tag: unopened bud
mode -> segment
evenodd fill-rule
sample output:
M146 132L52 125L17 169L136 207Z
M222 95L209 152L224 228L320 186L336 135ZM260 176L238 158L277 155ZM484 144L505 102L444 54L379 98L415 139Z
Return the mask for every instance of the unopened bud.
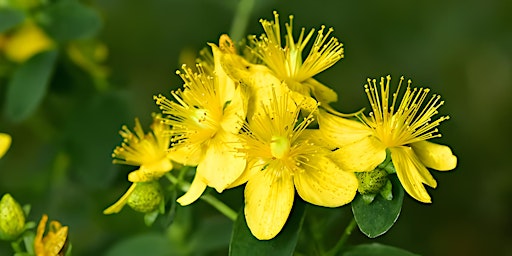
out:
M127 203L133 210L144 213L152 212L158 208L164 198L162 191L161 185L156 181L151 182L141 182L137 183L134 190L129 197Z
M11 195L8 193L4 195L0 201L0 240L13 240L17 238L24 231L25 221L25 215L21 206L15 201Z
M386 184L388 180L387 173L384 169L376 168L375 170L368 172L356 172L356 176L359 182L358 192L364 195L371 194L375 194L379 192Z

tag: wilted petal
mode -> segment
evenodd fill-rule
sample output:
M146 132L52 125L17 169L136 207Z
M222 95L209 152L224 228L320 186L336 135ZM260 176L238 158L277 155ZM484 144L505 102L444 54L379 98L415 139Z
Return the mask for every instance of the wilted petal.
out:
M410 145L421 162L426 166L433 169L441 171L446 171L451 170L455 168L457 164L457 158L451 151L450 147L426 141L421 141L419 142L413 143Z
M309 167L305 168L303 172L295 173L294 178L294 183L297 191L301 198L310 203L321 206L330 207L336 207L344 205L352 201L356 193L358 185L357 179L354 173L350 172L346 172L342 170L327 157L311 157L309 162L314 168Z
M253 176L248 182L245 189L245 215L248 226L255 237L260 240L268 240L274 238L280 232L287 220L293 204L295 192L292 179L288 173L282 173L279 176L271 170L267 169Z
M396 170L397 175L402 185L409 195L410 195L417 200L426 203L430 203L431 199L423 184L426 184L433 188L437 187L437 183L425 166L423 165L410 147L401 146L390 148L392 160Z
M385 160L386 156L385 146L377 139L372 136L366 136L359 140L350 144L345 145L331 154L333 160L342 170L352 172L357 172L370 171Z
M177 199L177 202L184 206L188 205L196 201L202 194L205 191L207 184L204 182L202 177L196 173L196 174L192 183L188 190L184 195Z
M319 128L327 139L339 147L358 141L372 134L372 131L366 126L360 122L340 117L330 114L325 111L321 110L318 117Z

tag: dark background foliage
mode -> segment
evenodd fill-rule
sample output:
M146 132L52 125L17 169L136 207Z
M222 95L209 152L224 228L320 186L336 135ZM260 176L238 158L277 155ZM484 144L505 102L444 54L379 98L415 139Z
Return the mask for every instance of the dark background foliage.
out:
M305 1L277 1L265 0L256 2L246 32L252 34L261 34L260 18L272 19L272 11L277 9L283 22L290 13L295 16L295 27L317 28L323 24L334 27L334 35L344 43L345 58L316 78L337 90L340 99L335 108L343 112L352 112L368 105L363 86L367 77L393 76L395 82L402 75L413 80L414 85L429 87L446 101L439 114L451 117L440 126L443 137L434 141L452 146L459 160L457 168L449 172L432 172L438 183L438 188L429 190L434 204L421 204L406 195L400 219L388 233L370 241L357 231L349 240L350 244L374 241L399 247L424 255L512 255L511 219L512 209L512 171L508 162L510 158L512 103L512 29L512 2L504 0L397 1ZM195 53L209 42L217 42L220 34L229 32L237 1L198 0L194 1L164 0L139 1L99 0L87 2L101 14L103 25L99 37L109 48L110 86L107 90L96 90L87 76L66 63L62 55L47 94L35 113L23 122L13 122L3 116L0 122L0 130L13 136L12 147L0 162L0 195L9 191L21 204L32 204L31 220L38 221L43 212L69 226L74 255L121 255L122 246L141 234L152 243L163 251L181 246L176 242L169 244L158 232L162 229L157 225L150 228L144 226L142 215L127 209L114 216L104 216L101 211L127 190L126 175L131 168L111 164L111 150L122 141L117 132L123 123L133 127L133 117L140 117L144 124L149 125L151 111L158 111L151 96L160 93L166 94L182 84L174 72L188 53ZM167 231L166 235L176 241L195 239L199 247L212 242L211 248L226 248L230 234L230 222L203 202L196 202L190 209L179 208L187 220ZM242 193L239 189L222 194L219 198L234 206L240 205ZM0 256L11 253L7 243L0 243ZM0 83L0 102L5 105L5 85ZM203 233L192 238L187 231L201 229Z

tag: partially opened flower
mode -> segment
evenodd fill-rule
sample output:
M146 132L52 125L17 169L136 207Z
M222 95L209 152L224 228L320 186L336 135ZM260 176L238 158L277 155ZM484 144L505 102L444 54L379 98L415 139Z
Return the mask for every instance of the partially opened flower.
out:
M436 127L443 121L450 117L445 116L432 120L433 116L438 113L438 109L444 102L440 100L440 95L433 95L431 99L426 101L429 90L428 88L410 88L411 83L409 79L402 101L398 102L398 94L403 81L402 77L397 89L390 100L390 92L389 84L391 77L381 78L379 86L377 86L376 81L368 79L368 84L364 86L373 110L368 117L363 115L360 122L339 117L321 111L319 120L320 128L329 140L340 148L334 153L337 163L344 169L359 172L372 170L386 158L386 149L390 150L393 163L400 181L407 193L417 200L427 203L432 201L423 184L434 188L438 185L436 181L426 167L442 171L455 169L457 162L457 158L448 146L433 143L426 140L441 136Z
M331 27L326 31L323 25L319 30L307 57L303 60L303 52L314 34L314 28L305 35L305 28L302 29L296 42L293 33L293 16L290 16L290 23L286 25L285 45L283 46L281 35L281 28L279 22L279 15L274 11L275 21L260 20L265 33L258 38L254 35L251 39L252 44L251 48L256 56L267 66L271 69L278 78L282 80L293 90L308 96L314 96L316 100L322 103L329 103L337 100L337 94L333 90L317 81L312 77L332 66L343 57L343 47L336 37L329 37L333 30Z
M10 146L12 141L12 139L10 135L5 133L0 133L0 158L2 158L5 153L6 153Z
M68 232L68 226L63 226L57 221L51 221L49 226L49 230L45 234L48 217L45 213L42 217L38 225L36 234L34 240L34 248L36 256L50 256L65 255L67 246Z
M104 210L104 214L110 214L119 212L123 208L134 189L136 183L147 182L153 181L158 179L166 173L172 170L173 166L170 155L169 149L170 143L169 132L170 128L166 125L162 123L161 115L157 114L153 114L153 122L151 125L151 131L146 134L142 128L139 120L135 118L135 126L132 133L125 125L120 132L124 140L121 146L116 147L112 155L114 163L132 165L140 168L128 174L128 181L134 182L131 186L119 200L111 206Z
M260 240L266 240L274 238L281 230L286 222L291 210L294 200L295 190L304 201L317 205L328 207L337 207L351 202L355 195L358 183L354 173L343 171L327 156L332 152L323 146L315 143L317 132L305 129L313 120L312 113L303 120L298 120L300 108L296 106L292 109L287 102L292 101L287 94L278 95L274 92L274 97L268 100L269 104L264 104L264 113L255 114L245 126L243 135L245 145L242 151L247 154L248 164L247 168L236 184L247 182L245 189L245 215L247 223L253 235Z
M234 180L238 178L245 168L245 158L235 149L241 145L237 135L245 117L245 104L240 87L233 80L228 77L220 65L216 65L212 74L208 74L203 71L202 66L198 65L199 73L194 73L191 69L184 67L183 72L177 72L184 81L184 89L172 92L175 102L161 95L155 96L156 102L160 107L165 115L164 122L172 127L170 134L172 142L171 155L173 160L182 164L192 166L197 166L195 177L188 192L177 200L180 204L187 205L195 201L208 186L215 188L219 193L228 187ZM219 48L212 44L213 55L214 59L219 58Z

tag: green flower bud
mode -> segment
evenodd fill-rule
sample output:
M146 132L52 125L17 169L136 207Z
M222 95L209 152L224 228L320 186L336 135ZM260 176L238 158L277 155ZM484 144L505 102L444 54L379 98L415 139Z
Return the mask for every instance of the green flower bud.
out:
M157 209L162 202L164 198L161 186L156 180L152 182L141 182L137 183L134 190L129 197L127 203L132 209L139 212L146 213L151 212Z
M13 240L17 238L24 231L25 221L25 215L21 206L13 199L11 195L8 193L4 195L0 201L0 240Z
M356 176L359 182L358 192L363 195L371 194L375 194L379 192L386 184L388 180L388 173L383 169L377 168L372 171L368 172L356 172Z

